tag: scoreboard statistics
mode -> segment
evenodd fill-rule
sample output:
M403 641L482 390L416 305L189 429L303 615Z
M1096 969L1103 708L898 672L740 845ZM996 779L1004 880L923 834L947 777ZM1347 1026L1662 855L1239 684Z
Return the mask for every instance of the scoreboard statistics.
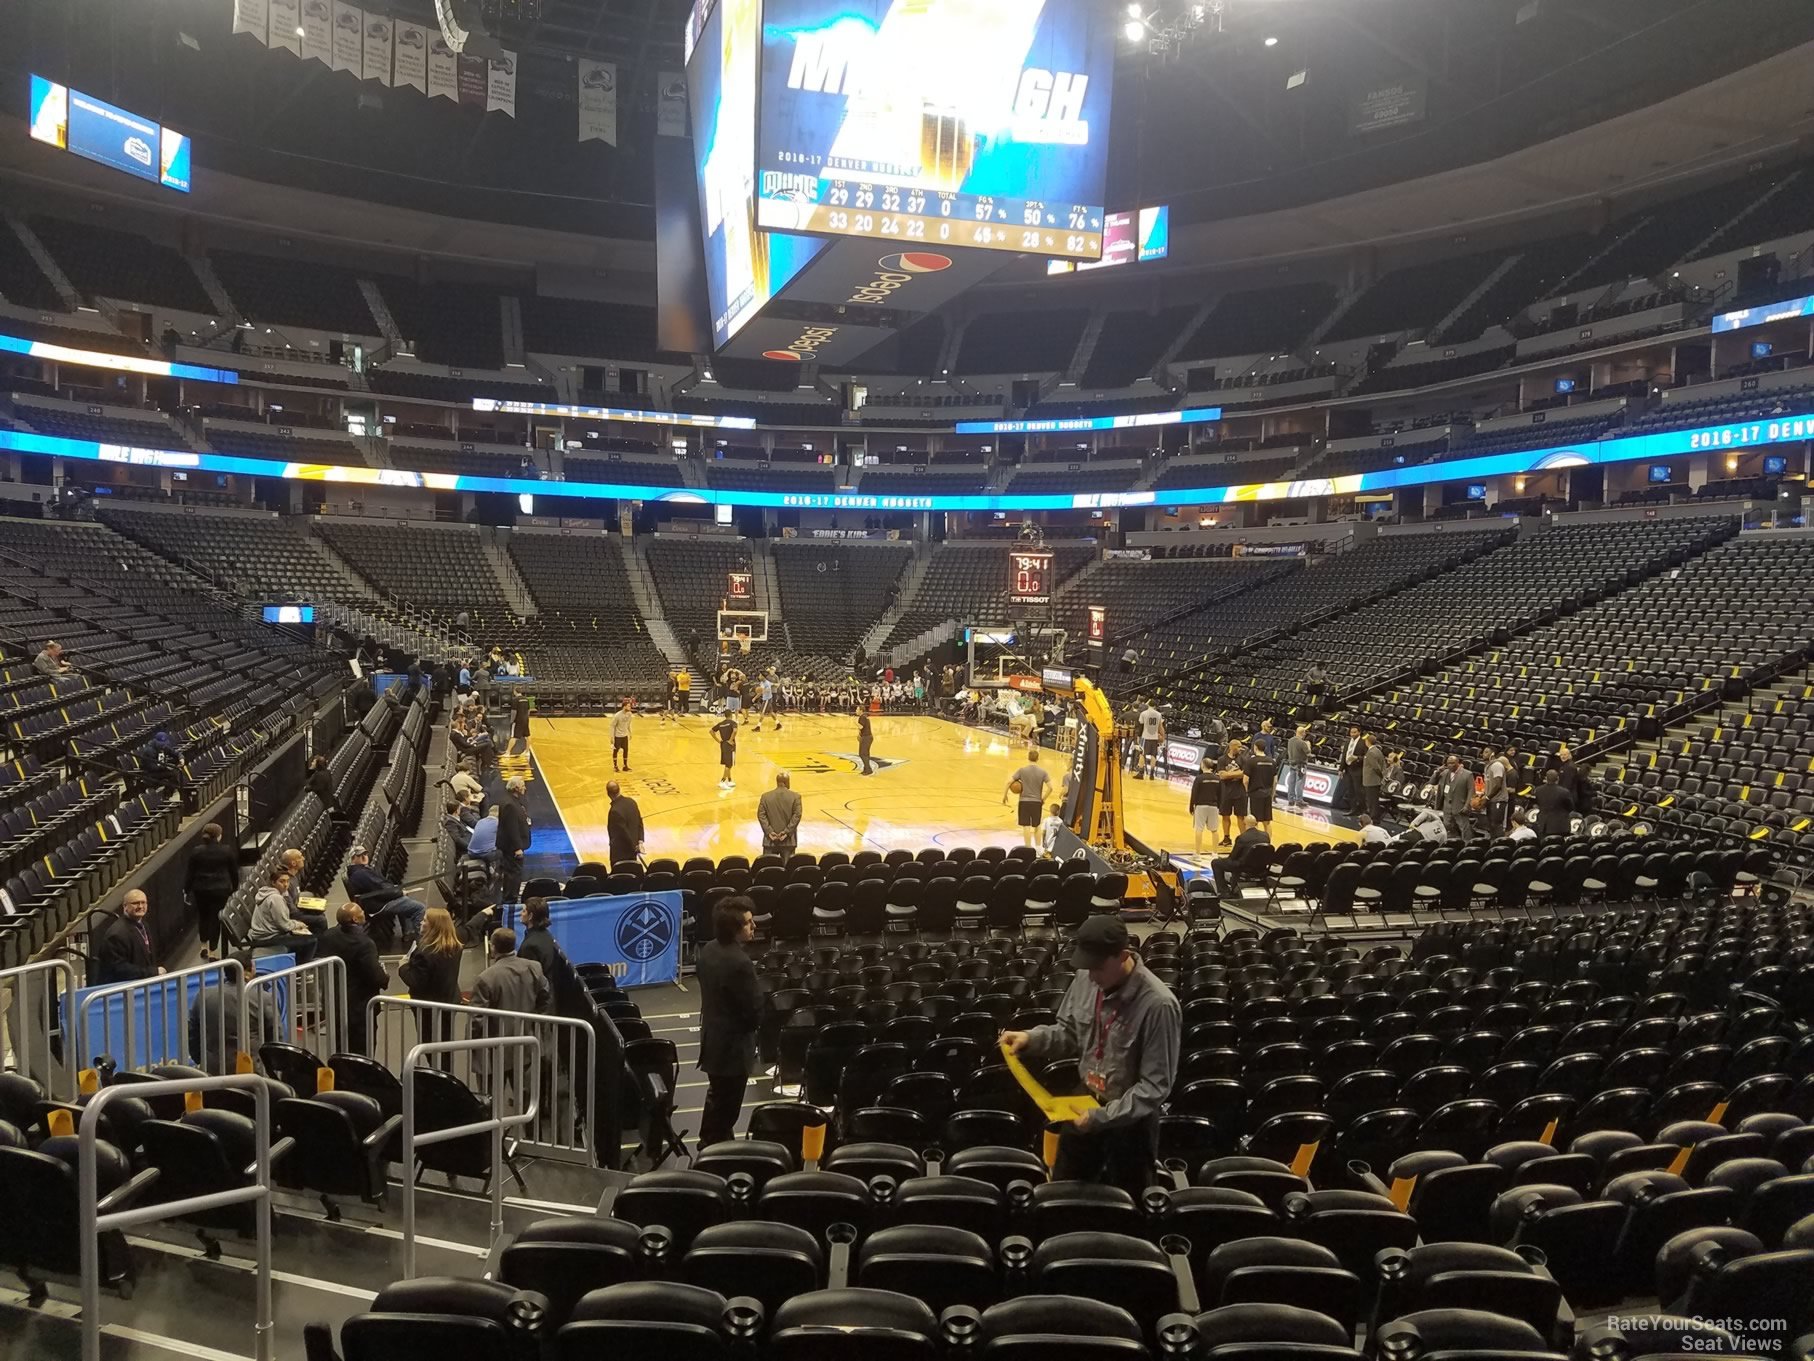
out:
M1054 556L1050 550L1036 551L1015 551L1010 554L1010 601L1017 604L1048 604L1051 599L1051 581Z
M1082 0L763 0L756 148L757 225L763 229L972 247L1095 261L1103 253L1104 195L1114 48L1109 6Z

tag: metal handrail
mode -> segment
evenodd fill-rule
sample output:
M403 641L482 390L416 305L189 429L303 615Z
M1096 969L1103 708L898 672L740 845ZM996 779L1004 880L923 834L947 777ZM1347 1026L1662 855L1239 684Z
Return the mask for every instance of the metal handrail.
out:
M161 1060L149 1055L145 1065L135 1062L138 1034L135 995L144 995L147 1027L153 1034L169 1035L169 1011L172 995L181 1013L178 1018L179 1033L186 1047L188 1015L185 979L195 977L201 989L211 986L206 976L213 975L213 986L224 986L230 979L239 983L238 1035L245 1038L245 974L243 964L231 956L172 972L91 989L77 1007L73 1030L77 1055L94 1055L93 1015L97 1003L103 1007L114 998L121 998L126 1052L115 1056L119 1069L134 1069ZM225 1056L227 1011L224 1006L218 1009L214 1052ZM105 1034L106 1025L103 1011L100 1033ZM210 1037L204 1036L204 1051ZM154 1001L157 1015L153 1021Z
M258 973L248 980L242 993L245 1016L251 1015L250 993L255 990L269 991L272 1014L278 1014L278 987L288 985L291 1017L290 1032L311 1042L302 1045L324 1062L342 1050L348 1022L349 992L345 960L337 956L324 956L268 973ZM312 1010L314 1022L304 1027L303 1018Z
M415 1150L420 1147L489 1132L492 1145L492 1167L489 1181L491 1214L489 1247L495 1247L503 1232L504 1130L529 1124L539 1114L541 1042L530 1035L502 1035L477 1039L419 1043L408 1052L402 1068L403 1259L403 1279L416 1275L416 1197ZM497 1059L490 1065L491 1115L487 1119L420 1135L416 1134L414 1076L426 1054L497 1050ZM506 1049L528 1050L527 1072L525 1109L514 1115L504 1115L505 1065L501 1058Z
M254 1073L204 1078L184 1078L102 1087L84 1105L78 1133L78 1183L82 1310L81 1361L101 1361L99 1234L145 1223L256 1201L255 1357L260 1361L272 1361L274 1336L272 1289L271 1152L270 1087ZM148 1099L175 1094L229 1089L246 1090L253 1093L255 1109L255 1180L248 1186L101 1214L96 1150L102 1110L119 1095Z
M67 958L52 958L0 971L0 990L12 986L12 1001L5 1019L16 1071L42 1083L51 1100L73 1101L77 1094L78 1051L72 1041L77 989L75 965ZM34 999L33 988L38 975L61 975L60 1006L54 1001L56 995L48 986L36 993L37 1013L35 1018L27 1012ZM63 1057L58 1061L51 1044L52 1031L63 1030ZM43 1038L43 1056L36 1055L35 1038ZM33 1027L34 1018L42 1024Z
M383 1015L415 1016L418 1036L430 1033L429 1016L440 1015L440 1033L453 1034L461 1016L467 1033L477 1024L534 1035L550 1057L557 1084L549 1110L539 1116L520 1142L537 1157L592 1164L597 1156L598 1125L596 1120L597 1084L590 1069L597 1064L598 1035L586 1020L547 1013L522 1013L438 1002L387 993L367 1001L367 1055L391 1068L395 1047L388 1044ZM576 1101L560 1102L558 1079L566 1080Z

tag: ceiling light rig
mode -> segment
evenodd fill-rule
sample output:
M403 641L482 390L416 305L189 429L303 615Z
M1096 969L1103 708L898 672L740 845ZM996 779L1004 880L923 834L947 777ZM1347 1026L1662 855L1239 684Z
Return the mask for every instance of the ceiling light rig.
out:
M1172 3L1149 7L1139 3L1128 3L1122 33L1129 49L1143 50L1151 58L1161 62L1177 59L1193 37L1202 32L1222 33L1226 0L1187 0L1183 4Z

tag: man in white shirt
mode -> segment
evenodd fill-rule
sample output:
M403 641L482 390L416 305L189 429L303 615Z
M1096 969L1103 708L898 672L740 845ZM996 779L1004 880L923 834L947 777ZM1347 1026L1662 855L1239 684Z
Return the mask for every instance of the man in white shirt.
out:
M1360 843L1364 845L1382 845L1392 841L1392 835L1363 813L1358 819L1359 835Z
M1041 824L1039 830L1039 846L1043 853L1056 857L1058 836L1067 826L1061 815L1061 806L1055 803L1049 806L1047 816Z
M780 730L781 722L778 714L774 708L775 688L773 677L765 675L759 680L756 713L755 731L760 731L764 717L773 717L776 732Z
M1150 699L1137 718L1141 734L1142 756L1140 769L1136 773L1135 778L1149 778L1154 775L1164 727L1163 716Z
M1509 818L1511 792L1508 786L1508 768L1495 748L1488 746L1482 752L1484 767L1484 794L1487 835L1496 837L1505 835Z
M619 710L611 718L613 772L619 771L619 759L621 754L623 772L630 772L630 742L633 719L633 699L625 697Z

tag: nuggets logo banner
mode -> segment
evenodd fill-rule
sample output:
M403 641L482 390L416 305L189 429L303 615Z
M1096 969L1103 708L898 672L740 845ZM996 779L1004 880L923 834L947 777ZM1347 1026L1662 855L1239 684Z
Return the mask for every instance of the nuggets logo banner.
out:
M907 247L972 246L1093 260L1102 253L1113 45L1110 7L1069 0L767 0L763 7L757 158L758 225L765 228L897 240Z

